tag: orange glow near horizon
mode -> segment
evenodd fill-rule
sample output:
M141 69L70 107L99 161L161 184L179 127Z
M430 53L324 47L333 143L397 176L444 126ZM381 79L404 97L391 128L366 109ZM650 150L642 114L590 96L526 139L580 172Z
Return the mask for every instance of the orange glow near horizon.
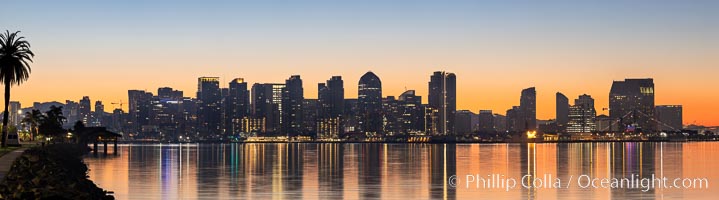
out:
M3 29L18 30L31 44L35 56L30 79L24 84L12 88L12 99L27 107L36 102L79 100L84 96L103 101L107 111L115 108L110 102L127 101L127 89L140 89L156 93L157 88L166 86L184 91L185 96L194 97L197 89L197 76L219 76L224 87L234 78L240 77L249 83L280 83L292 75L302 75L306 98L317 98L317 84L337 75L344 77L346 98L356 98L358 77L371 70L382 79L384 96L401 94L405 89L414 89L426 102L429 77L434 71L448 71L457 74L457 108L478 112L481 108L505 115L507 109L518 104L522 88L537 87L537 115L539 119L554 119L555 92L563 92L571 101L582 93L594 97L598 114L607 114L608 94L613 80L629 78L654 78L657 105L683 105L684 124L719 125L719 91L715 87L719 73L719 47L716 2L668 2L562 3L538 2L528 3L472 1L454 2L414 1L273 2L141 2L48 2L14 1L4 4L6 12L0 13L0 18L5 18Z
M561 67L538 67L530 69L511 69L519 66L488 68L475 68L459 64L451 68L424 66L419 64L396 62L374 67L348 66L344 68L331 68L341 64L315 63L299 67L271 67L277 64L290 65L283 63L251 63L238 65L255 67L196 67L204 64L190 62L180 63L171 67L160 63L142 63L132 67L132 63L92 62L83 65L99 66L95 68L78 68L54 59L39 56L33 66L33 73L28 81L22 85L12 87L11 101L20 101L23 107L29 107L34 102L64 101L69 100L78 101L83 96L89 96L93 102L97 100L102 100L108 113L118 107L110 102L125 102L123 110L127 111L127 90L132 89L146 90L156 94L159 87L170 87L183 91L185 96L194 97L197 89L197 76L221 76L221 87L226 87L232 79L240 77L248 81L248 88L255 83L283 83L290 75L298 74L302 76L306 98L317 98L316 84L325 81L335 75L342 75L344 82L346 98L357 98L357 82L362 74L369 70L373 71L382 79L384 96L398 96L407 89L414 90L427 102L427 83L433 71L443 70L457 74L458 95L457 100L458 110L469 110L476 113L480 110L491 110L495 113L504 114L506 110L519 103L520 91L524 88L537 87L537 115L539 119L554 119L555 92L563 92L570 100L570 105L580 94L589 94L594 98L598 114L609 114L601 108L608 108L608 94L613 80L622 80L626 78L654 78L656 105L683 105L684 115L684 124L719 125L719 104L714 103L719 97L719 93L712 91L711 73L697 74L685 71L665 71L657 70L654 74L640 72L651 68L630 70L626 73L612 72L608 69L597 72L566 71ZM499 64L477 64L477 66L498 66ZM206 64L212 66L224 65L219 62ZM521 73L511 74L515 70L525 70ZM706 69L713 72L718 69Z

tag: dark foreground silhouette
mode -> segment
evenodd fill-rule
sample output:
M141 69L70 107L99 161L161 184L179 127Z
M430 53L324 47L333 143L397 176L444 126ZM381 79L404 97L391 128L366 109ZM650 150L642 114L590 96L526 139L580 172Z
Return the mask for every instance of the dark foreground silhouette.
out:
M12 167L2 182L0 182L0 199L115 199L108 192L98 187L88 178L87 174L88 168L82 161L82 155L87 151L74 144L55 144L42 147L37 147L29 149L15 160Z

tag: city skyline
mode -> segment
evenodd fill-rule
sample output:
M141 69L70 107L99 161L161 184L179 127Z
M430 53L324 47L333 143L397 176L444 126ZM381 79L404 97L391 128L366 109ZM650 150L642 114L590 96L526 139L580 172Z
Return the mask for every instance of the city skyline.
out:
M294 73L302 75L304 88L311 88L335 74L344 77L346 98L356 98L356 80L368 70L383 78L383 96L398 96L408 88L426 97L426 74L439 70L457 73L457 109L477 112L481 109L500 113L520 103L515 92L528 87L537 87L537 118L554 119L555 92L561 92L570 98L589 93L595 100L597 114L607 114L610 82L627 78L655 78L657 105L683 105L684 124L719 125L719 94L710 88L719 72L718 45L713 36L719 34L714 9L719 2L699 1L688 3L667 1L598 3L578 2L546 3L452 2L439 4L425 1L363 2L310 2L296 3L261 2L225 2L213 4L189 3L139 3L130 6L107 2L8 2L0 17L8 19L22 11L25 18L4 22L6 29L22 31L37 54L30 79L24 84L13 88L13 100L28 106L34 102L61 101L88 96L106 101L106 111L115 108L108 103L124 100L128 89L153 90L160 87L170 87L191 94L196 88L195 78L202 76L218 76L223 84L241 76L251 83L281 82ZM304 98L316 99L317 90L305 89ZM86 53L82 58L72 55L78 51ZM200 53L195 49L213 49Z
M719 174L719 148L719 102L719 0L542 0L203 0L134 0L112 1L84 0L3 1L0 13L0 78L5 86L0 147L0 199L447 199L713 199Z
M104 112L110 114L121 105L123 112L132 115L129 108L132 104L132 100L128 100L128 90L130 93L130 99L132 99L133 94L136 93L159 96L162 96L162 90L171 90L165 93L175 92L176 93L164 95L173 95L172 98L189 98L199 100L197 95L186 95L189 94L201 94L190 91L186 91L170 86L163 86L153 89L129 89L125 91L124 99L116 101L109 101L102 99L96 99L91 95L82 95L81 97L73 99L57 100L34 102L26 104L20 102L22 109L32 108L33 104L42 103L40 104L58 102L64 104L68 101L71 101L79 106L80 109L86 109L85 113L96 112L97 107L97 103L102 103ZM217 81L217 87L221 90L227 90L228 92L232 85L238 82L248 85L247 89L248 93L252 89L248 86L258 87L256 86L269 86L267 93L271 96L275 93L281 91L285 86L284 81L280 81L258 82L254 83L245 81L246 77L237 77L230 79L233 81L226 82L222 82L223 78L210 76L195 77L201 83L205 79L210 79L213 81ZM505 111L515 109L521 109L520 105L522 101L524 93L531 90L531 94L535 96L539 96L536 91L536 88L528 86L515 91L517 102L505 109L485 109L481 108L476 110L464 109L460 107L456 108L456 111L470 111L475 114L479 114L482 111L492 111L493 114L506 115ZM555 93L552 104L554 105L548 118L543 118L537 114L536 120L553 120L556 122L558 114L556 108L557 94L565 94L561 91ZM602 115L609 116L609 105L602 107L593 103L597 117ZM406 92L411 91L415 94L417 90L423 90L418 88L405 88L407 89L398 95L392 94L381 94L381 99L385 99L387 97L393 97L397 98ZM348 90L347 85L343 89L344 100L353 99L356 101L358 98L357 94L358 90L354 90L354 96L346 94ZM422 104L429 105L429 92L423 94L419 93L417 96L425 98L420 98ZM439 73L445 73L444 71L436 71L431 73L426 84L430 84L432 88L432 79ZM320 96L310 97L305 96L307 89L301 91L303 95L301 98L311 100L318 100ZM304 80L299 82L301 88L305 88L305 84L316 84L325 85L327 84L322 82L316 83L308 83ZM683 120L682 125L691 125L714 126L716 125L709 125L684 121ZM667 104L656 103L656 108L675 105L684 106L680 104ZM534 105L536 110L542 105L536 100L531 100L538 105ZM340 80L344 80L341 75L333 75L331 79L339 78ZM300 75L289 75L289 79L298 79ZM197 92L203 86L196 83L195 87ZM626 78L625 80L645 80L645 78L638 79L634 78ZM373 71L368 71L362 74L365 75L370 74L374 75ZM587 95L592 95L585 93L581 93L576 95L581 97ZM618 82L625 82L622 80L614 80L612 86ZM281 100L279 96L271 98L278 98L273 100L278 102ZM682 115L683 119L687 119L685 110ZM248 114L253 113L252 109L248 108ZM12 100L11 105L16 103L19 101ZM446 73L452 75L452 77L455 77L455 73ZM380 91L385 89L380 84ZM651 81L657 81L650 78L646 78ZM278 88L273 89L274 86L282 86ZM531 116L527 116L528 120L532 118ZM377 77L381 80L385 80L381 77ZM591 100L597 101L596 97ZM220 91L216 91L218 96ZM662 95L660 95L652 98L656 98ZM283 106L280 102L278 105ZM358 81L350 81L354 83ZM361 84L357 84L358 88ZM279 120L279 115L276 120ZM249 99L249 93L247 94ZM561 119L559 123L561 125ZM93 102L93 104L88 103ZM150 98L151 96L146 97Z

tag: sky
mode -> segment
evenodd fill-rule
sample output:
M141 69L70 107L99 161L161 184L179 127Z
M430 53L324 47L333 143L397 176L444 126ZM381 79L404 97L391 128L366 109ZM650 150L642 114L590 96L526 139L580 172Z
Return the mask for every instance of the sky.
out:
M305 98L317 98L317 84L337 75L344 77L346 98L356 98L358 78L369 70L381 77L384 96L398 96L406 89L414 89L426 100L429 77L434 71L448 71L457 74L457 108L477 112L481 109L503 114L514 105L519 105L520 90L529 87L537 87L538 119L555 118L555 92L562 92L572 100L584 93L593 96L598 114L607 114L609 90L613 81L628 78L654 78L657 105L684 105L684 124L719 125L719 91L716 87L719 67L719 1L643 1L422 1L289 1L39 1L4 1L0 11L0 29L20 32L31 43L35 56L29 81L13 87L11 99L26 107L35 102L78 100L85 96L105 102L105 111L114 109L110 102L127 102L127 89L147 90L156 94L157 88L166 86L184 91L185 96L195 97L198 76L220 76L223 88L234 78L241 77L250 83L282 83L292 75L299 74L303 78Z

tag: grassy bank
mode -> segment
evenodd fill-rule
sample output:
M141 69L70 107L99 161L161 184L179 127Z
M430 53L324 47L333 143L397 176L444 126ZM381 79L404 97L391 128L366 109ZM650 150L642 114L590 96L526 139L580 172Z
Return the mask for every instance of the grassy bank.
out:
M80 148L72 144L54 144L43 147L36 147L28 149L19 157L14 162L12 167L2 182L0 182L0 199L114 199L114 197L107 195L107 192L97 186L87 178L88 167L82 162L82 156L85 152Z

